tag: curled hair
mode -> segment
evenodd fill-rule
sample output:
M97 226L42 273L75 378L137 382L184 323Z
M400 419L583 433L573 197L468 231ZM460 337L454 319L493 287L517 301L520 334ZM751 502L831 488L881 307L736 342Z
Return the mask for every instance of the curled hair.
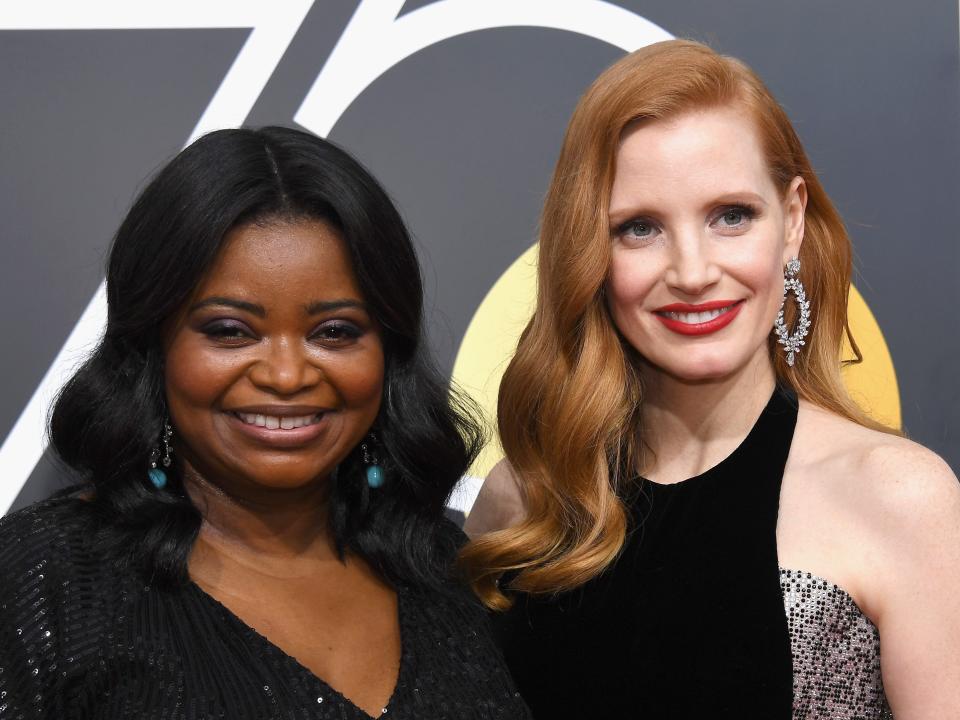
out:
M166 411L161 334L165 322L183 306L215 260L230 229L250 222L309 219L323 220L336 227L345 244L367 306L381 328L385 362L383 398L376 423L380 460L390 481L373 493L365 483L360 454L355 450L338 466L328 513L338 547L356 552L393 582L441 588L455 554L459 537L442 515L447 497L474 457L483 439L470 406L453 394L429 360L423 340L421 271L405 225L386 193L363 167L337 146L304 132L279 127L215 131L197 140L162 169L139 196L114 237L106 272L108 315L104 338L60 393L50 419L51 440L60 458L87 477L92 486L90 507L98 521L100 541L124 564L136 566L160 582L177 583L187 580L187 560L203 519L184 491L182 466L171 466L168 485L160 492L151 486L146 473L151 453L160 438Z
M805 180L808 197L800 270L815 321L805 347L792 368L775 349L775 338L771 335L771 357L778 382L790 387L802 398L861 425L887 430L868 418L848 396L841 378L840 350L846 335L859 363L861 357L847 324L847 303L852 265L850 241L840 218L816 176L787 115L756 75L745 65L694 41L674 40L653 44L628 55L603 72L582 97L569 123L542 215L539 248L537 305L500 385L498 421L502 446L518 480L528 515L519 526L484 535L466 547L460 559L479 596L493 609L510 606L497 582L507 572L512 589L530 593L551 593L575 588L600 573L615 559L623 545L628 523L622 498L642 459L639 420L642 394L634 352L618 335L603 296L611 258L608 212L618 146L625 128L636 121L668 119L690 111L719 107L740 108L755 124L771 177L782 193L797 175Z

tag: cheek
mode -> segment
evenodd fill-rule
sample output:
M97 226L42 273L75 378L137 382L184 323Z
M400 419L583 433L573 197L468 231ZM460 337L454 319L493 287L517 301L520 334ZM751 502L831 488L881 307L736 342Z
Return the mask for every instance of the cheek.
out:
M783 275L779 261L779 257L772 253L757 253L744 261L729 268L729 274L741 285L747 288L765 309L765 314L773 313L775 315L782 299L783 283Z
M614 251L609 276L606 285L606 292L610 311L618 325L628 320L642 305L657 282L657 270L649 263L642 262L631 253Z
M339 377L337 383L349 404L365 406L373 402L379 403L383 388L383 365L382 360L378 362L369 362L365 367L361 367L359 363L352 367L345 369Z
M384 368L384 360L382 348L378 345L369 348L362 353L338 357L336 363L327 363L324 368L328 381L335 387L347 406L376 415L379 409L379 405L383 390Z
M210 409L242 373L242 366L238 358L222 352L214 352L195 341L186 340L172 343L169 347L165 359L165 376L166 394L171 414L183 415L192 411ZM180 418L181 425L187 418Z

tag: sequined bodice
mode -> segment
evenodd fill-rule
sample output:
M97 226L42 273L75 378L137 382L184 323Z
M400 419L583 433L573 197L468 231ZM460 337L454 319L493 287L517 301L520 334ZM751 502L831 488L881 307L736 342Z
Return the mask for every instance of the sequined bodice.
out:
M741 445L728 458L701 475L673 485L659 485L639 478L633 493L623 499L631 511L632 527L620 557L605 573L572 591L548 597L518 594L513 609L497 619L498 636L515 679L535 717L552 718L720 719L879 720L890 718L879 670L879 635L845 591L807 573L779 568L776 536L781 480L796 424L797 404L793 394L778 389Z
M893 720L883 690L880 663L880 640L878 630L862 612L848 593L824 579L801 571L780 569L780 577L790 637L793 662L793 713L796 720Z
M0 720L213 720L370 720L370 716L192 584L171 588L154 587L136 572L114 569L92 545L89 526L82 522L82 501L63 498L27 508L0 520ZM511 681L490 636L486 614L465 588L451 585L449 594L412 588L398 588L402 647L398 684L381 717L408 720L522 720L530 717Z

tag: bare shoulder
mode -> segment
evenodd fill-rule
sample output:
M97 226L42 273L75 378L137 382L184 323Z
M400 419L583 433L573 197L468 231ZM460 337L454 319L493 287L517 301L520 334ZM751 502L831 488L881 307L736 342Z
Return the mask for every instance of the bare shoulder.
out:
M878 620L895 587L921 568L919 560L951 564L943 555L953 546L960 547L960 483L946 463L930 450L905 438L864 427L801 400L796 430L784 476L778 527L778 549L785 566L803 568L830 579L849 591L872 620Z
M960 550L960 483L948 465L932 451L908 439L866 428L802 401L782 489L778 547L789 565L807 569L842 586L881 633L883 686L896 717L955 717L960 703Z
M823 519L821 531L851 568L869 569L873 576L868 583L900 574L895 568L914 563L918 557L935 557L944 546L960 542L960 483L950 467L932 451L909 439L867 428L802 401L788 469L794 468L788 497L802 513L805 522L815 515Z
M524 502L519 480L509 462L505 458L495 465L487 476L464 525L464 531L472 539L482 534L510 527L519 523L524 518Z
M911 514L923 510L931 512L960 510L960 484L948 464L932 451L909 439L867 428L808 403L802 401L795 440L799 444L797 463L816 474L821 483L845 485L850 493L862 500L864 493L872 499L876 510L883 509L896 515Z

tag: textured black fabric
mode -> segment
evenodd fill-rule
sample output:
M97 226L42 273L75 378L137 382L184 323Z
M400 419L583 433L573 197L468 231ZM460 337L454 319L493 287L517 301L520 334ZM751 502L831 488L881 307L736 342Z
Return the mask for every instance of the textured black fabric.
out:
M576 590L548 598L519 595L512 611L495 617L497 634L514 678L536 719L591 718L736 718L789 719L792 714L792 672L791 647L778 570L776 534L780 484L796 421L797 409L795 397L778 389L744 442L728 458L703 474L674 485L659 485L640 479L629 502L634 525L621 557L607 572Z
M177 589L154 588L134 573L120 574L93 551L83 501L63 498L33 506L0 520L0 719L91 719L146 718L313 719L364 720L370 717L260 635L193 583ZM516 719L529 717L490 638L486 615L467 591L445 598L407 588L398 590L402 641L401 676L384 718Z

